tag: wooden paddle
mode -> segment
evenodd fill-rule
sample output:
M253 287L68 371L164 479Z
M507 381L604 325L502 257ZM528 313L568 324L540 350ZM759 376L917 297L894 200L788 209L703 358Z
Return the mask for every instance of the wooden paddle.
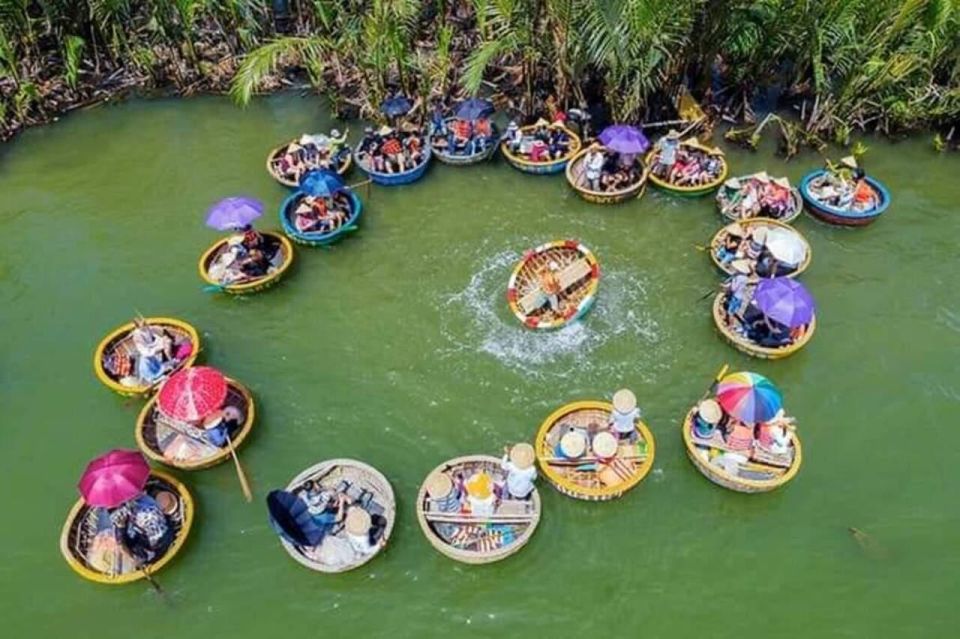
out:
M149 572L145 563L140 563L139 570L144 577L156 592L167 604L171 603L166 593L150 572Z
M719 382L726 374L729 368L729 364L725 363L715 377L714 381L713 381L699 401L702 401L712 394L716 386Z
M235 467L241 486L246 501L252 502L252 493L246 476L232 442L229 433L225 432L225 436L230 454L234 463Z

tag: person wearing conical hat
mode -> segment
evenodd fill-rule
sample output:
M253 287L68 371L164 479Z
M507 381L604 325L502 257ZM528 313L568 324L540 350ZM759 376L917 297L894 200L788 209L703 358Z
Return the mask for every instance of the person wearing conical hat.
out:
M528 499L535 489L534 482L537 476L536 468L534 464L535 453L533 448L529 443L516 443L512 448L504 447L504 455L500 464L507 475L505 486L507 494L516 499Z
M493 514L496 504L496 496L494 493L494 483L489 474L482 470L473 474L465 481L464 485L467 495L467 501L469 505L471 514L478 517L488 516Z
M378 547L372 538L371 532L373 527L371 516L366 510L359 506L353 505L348 508L344 520L344 530L347 540L354 551L360 555L366 555L371 553Z
M718 402L712 398L708 398L699 403L693 419L693 429L695 434L699 437L706 439L710 438L717 427L721 425L721 421L723 416L723 412Z
M637 405L637 399L633 392L628 389L620 389L613 396L613 407L608 422L617 436L621 439L633 439L636 435L636 422L641 418L641 411Z
M680 145L680 138L679 134L675 129L671 129L666 135L658 140L657 145L658 152L657 161L653 171L659 176L664 178L668 176L677 160L677 156Z

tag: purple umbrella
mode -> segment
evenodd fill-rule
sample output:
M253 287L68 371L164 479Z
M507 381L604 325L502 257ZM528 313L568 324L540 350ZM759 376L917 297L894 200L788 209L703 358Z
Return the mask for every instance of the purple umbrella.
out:
M649 141L640 129L634 126L621 124L606 127L599 135L600 142L609 149L615 152L623 154L641 154L646 152L651 146Z
M761 311L769 318L791 328L808 324L814 316L815 304L811 295L801 283L793 279L785 277L777 277L761 280L755 291L754 300Z
M222 231L240 229L250 224L263 214L263 204L257 200L245 197L228 197L218 202L209 209L206 221L207 226Z

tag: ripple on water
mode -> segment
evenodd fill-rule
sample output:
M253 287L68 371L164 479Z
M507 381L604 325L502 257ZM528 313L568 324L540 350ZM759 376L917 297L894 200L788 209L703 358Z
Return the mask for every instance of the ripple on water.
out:
M439 350L439 356L449 356L466 351L485 354L494 358L506 367L524 375L540 378L566 377L575 373L624 373L628 370L635 376L639 370L650 375L667 361L665 330L655 319L651 306L651 283L638 273L624 270L604 269L594 308L582 319L555 331L535 331L523 327L510 312L505 301L506 285L512 269L522 255L515 249L474 256L478 266L464 289L441 296L438 304L443 320L443 334L449 344ZM640 358L624 362L617 358L593 357L605 345L630 340L629 353L637 352L636 341L641 342Z

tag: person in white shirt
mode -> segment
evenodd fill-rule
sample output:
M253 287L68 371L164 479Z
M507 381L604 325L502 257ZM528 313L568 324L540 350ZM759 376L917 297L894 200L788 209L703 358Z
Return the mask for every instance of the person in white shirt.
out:
M601 173L605 163L604 155L598 145L592 145L584 158L585 174L590 190L595 191L600 191L600 182Z
M640 419L641 412L637 405L637 401L633 392L627 389L620 389L613 395L613 410L610 415L608 423L620 439L633 439L636 435L636 421Z
M538 474L534 465L535 455L533 447L527 443L519 443L510 448L505 447L502 462L502 468L507 472L507 476L505 488L510 497L517 499L527 499L535 489L534 482Z

